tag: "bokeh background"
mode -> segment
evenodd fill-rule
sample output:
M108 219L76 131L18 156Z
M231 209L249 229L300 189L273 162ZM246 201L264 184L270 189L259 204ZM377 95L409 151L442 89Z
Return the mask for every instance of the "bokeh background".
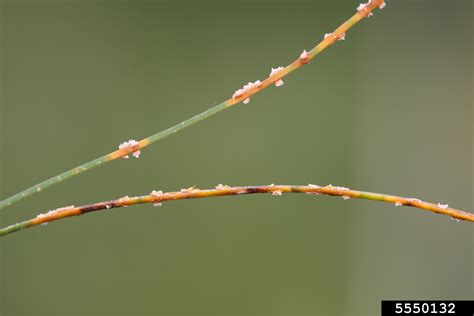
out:
M474 295L474 225L410 208L400 208L376 202L301 195L249 196L171 202L158 209L148 205L86 215L11 235L0 240L0 315L379 315L380 299L472 299ZM268 88L245 105L236 106L146 149L139 159L120 160L72 179L0 212L2 226L31 217L45 210L161 190L176 190L194 185L204 189L220 183L231 185L331 183L358 189L413 196L473 211L472 0L391 0L385 9L351 29L346 38L286 79L283 89ZM359 2L351 0L201 1L2 1L0 7L0 163L0 193L3 198L53 175L115 149L121 141L139 139L166 128L228 98L240 85L266 76L271 67L287 64L354 13Z

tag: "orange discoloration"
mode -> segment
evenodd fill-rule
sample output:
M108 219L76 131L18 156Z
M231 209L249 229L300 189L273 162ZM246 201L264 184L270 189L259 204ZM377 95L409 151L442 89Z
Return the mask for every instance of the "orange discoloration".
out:
M347 31L355 24L361 20L373 10L384 2L383 0L371 0L370 3L363 10L359 11L339 27L322 41L312 50L303 55L292 63L277 73L268 77L262 81L260 85L251 88L246 91L231 98L226 101L226 107L232 106L250 98L250 97L264 89L270 85L275 83L280 80L288 74L293 71L312 60L316 55L339 40L343 40Z
M139 149L142 148L143 148L149 145L150 143L149 139L147 138L144 139L140 141L139 142Z
M308 64L311 59L311 53L305 50L300 54L299 61L301 65L306 64Z
M127 154L125 151L126 150L117 150L107 155L107 160L114 160L119 158Z
M72 208L65 208L67 209L57 211L50 214L44 214L43 216L34 218L29 222L33 225L32 226L54 221L62 218L80 215L82 213L80 207L76 207Z
M150 144L149 140L148 139L144 139L137 143L136 145L122 148L122 149L117 150L107 155L107 160L114 160L125 156L134 152L138 151L142 148Z
M144 203L150 203L159 204L165 201L221 196L249 194L268 193L279 195L283 193L304 193L312 195L321 195L340 196L345 199L352 198L357 198L392 203L398 206L410 206L436 213L449 216L455 219L474 222L474 214L448 207L446 204L436 204L430 203L417 199L353 190L343 187L329 185L323 187L315 185L300 186L288 185L272 185L263 186L241 186L237 187L219 186L213 189L202 190L191 188L176 192L163 193L132 197L125 197L115 200L103 202L77 207L72 206L49 211L34 218L20 224L22 229L54 221L59 219L107 209L115 208ZM0 230L7 231L4 235L10 233L7 227Z
M226 103L225 106L227 108L239 103L241 101L236 99L231 98L229 99L224 103Z

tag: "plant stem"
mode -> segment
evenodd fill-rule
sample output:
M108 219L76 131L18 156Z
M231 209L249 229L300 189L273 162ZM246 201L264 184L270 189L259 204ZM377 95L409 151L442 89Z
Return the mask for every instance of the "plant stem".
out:
M247 90L237 97L233 97L193 117L162 131L140 141L136 146L120 149L81 165L39 183L0 201L0 209L7 207L29 196L39 192L63 181L71 177L87 171L146 147L151 144L169 136L217 113L242 101L259 92L287 75L295 70L308 63L317 55L333 44L339 39L343 38L348 30L362 19L367 16L377 7L381 6L385 0L370 0L368 4L340 26L311 50L304 59L300 57L280 71L276 74L268 77L259 84Z
M162 202L168 201L213 197L264 193L276 195L281 195L284 193L304 193L312 195L321 195L338 196L345 199L354 198L392 203L398 206L410 206L436 213L449 216L454 219L474 222L474 214L448 207L447 205L429 203L415 198L408 198L377 193L353 190L343 187L329 185L323 187L315 185L308 185L304 186L294 185L272 185L263 186L246 186L232 187L220 185L213 189L201 190L196 188L182 189L181 191L164 193L154 191L148 195L132 197L128 197L76 207L72 206L60 208L46 213L25 221L5 227L0 229L0 236L4 236L21 230L65 218L102 210L108 210L114 208L118 208L147 203L153 203L160 206Z
M208 117L209 117L225 108L227 102L224 102L176 125L140 141L138 146L135 147L118 150L88 162L50 178L3 200L0 203L0 209L7 207L33 194L41 191L74 176L87 171L111 161L122 157L138 149L143 148L152 143L167 137Z

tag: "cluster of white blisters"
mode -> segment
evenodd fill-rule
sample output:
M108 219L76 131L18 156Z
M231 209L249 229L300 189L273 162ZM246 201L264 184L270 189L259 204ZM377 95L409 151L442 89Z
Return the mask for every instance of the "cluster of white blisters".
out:
M375 0L370 0L366 3L360 3L358 7L357 6L357 11L361 13L363 13L363 11L367 9L368 6L372 4ZM383 2L379 5L379 9L383 9L386 5L385 1L381 1ZM371 12L369 12L367 16L368 17L372 16L374 14Z
M41 218L48 217L63 211L74 208L76 206L72 205L70 206L63 207L53 210L49 210L49 211L45 213L41 213L35 217L37 218ZM49 222L45 222L40 225L47 225L48 223Z
M76 206L72 205L70 206L63 207L53 210L49 210L48 212L44 213L42 213L36 216L36 218L41 218L48 217L55 214L59 213L59 212L74 208Z
M241 88L235 91L235 92L232 97L234 99L236 99L240 97L246 93L248 91L255 87L259 88L262 84L260 80L256 80L258 81L248 83ZM250 102L250 98L247 98L242 101L244 104L248 104Z
M254 82L249 82L241 88L235 91L233 95L232 94L232 99L236 100L242 96L246 93L255 88L260 88L262 85L262 81L258 80ZM279 73L284 70L284 67L279 67L275 68L271 68L270 77L277 75ZM281 78L277 80L274 83L276 87L280 87L285 84ZM250 97L246 97L242 102L247 105L250 101Z
M227 185L219 184L214 188L217 190L226 190L231 189L231 187Z
M121 150L124 149L130 149L138 145L139 143L135 140L133 139L126 142L121 143L118 148ZM134 157L138 159L141 153L141 151L139 150L137 150L132 153L132 154ZM128 159L129 157L130 156L126 155L122 158Z
M161 191L157 191L153 190L150 194L151 196L156 197L161 197L163 194L164 193L160 190ZM157 207L161 207L162 205L161 201L156 203L152 204Z

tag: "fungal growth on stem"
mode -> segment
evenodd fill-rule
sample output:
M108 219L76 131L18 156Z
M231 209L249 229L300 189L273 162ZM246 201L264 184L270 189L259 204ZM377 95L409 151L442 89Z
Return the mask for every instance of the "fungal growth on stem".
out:
M299 60L300 60L302 64L305 64L309 62L309 57L310 57L308 52L306 50L302 50L304 51L300 54Z
M280 67L282 66L275 68L271 68L271 73L270 71L269 77L271 78L278 75L280 73L284 70L284 67ZM277 79L276 79L274 83L276 87L280 87L284 85L284 83L282 79L280 78L284 75L281 75L281 77Z
M409 206L452 217L457 220L462 220L474 222L474 214L452 208L446 204L425 202L416 198L407 198L377 193L358 191L343 187L330 185L322 186L311 184L303 186L287 185L247 186L232 187L220 184L213 189L203 190L199 189L194 186L174 192L153 191L148 195L132 197L126 196L113 200L76 207L72 205L44 212L31 219L9 226L0 229L0 236L4 236L21 230L65 218L102 210L126 207L139 204L148 203L158 206L167 201L189 199L249 194L266 193L276 196L281 196L287 193L304 193L310 195L321 195L338 196L345 200L353 198L364 199L391 203L398 207ZM138 141L132 139L120 144L117 150L53 177L5 199L0 202L0 209L8 206L22 199L76 175L120 158L128 159L130 154L135 158L139 158L142 149L156 142L238 103L249 104L251 96L274 84L277 88L284 85L283 78L300 67L308 63L319 54L337 41L345 40L346 34L351 27L366 17L372 16L375 8L383 9L385 5L385 0L369 0L358 5L356 13L332 32L324 35L324 39L310 51L303 50L295 61L286 66L272 67L268 77L262 81L249 82L235 91L229 99L201 113L165 130Z
M287 193L304 193L310 195L324 195L342 197L345 201L351 198L364 199L391 203L397 206L410 206L443 215L449 216L454 219L474 222L474 214L448 207L448 205L439 203L435 204L416 199L370 192L366 192L354 190L344 187L330 185L324 186L320 186L312 184L306 185L277 185L273 184L265 186L244 186L232 187L220 184L215 187L216 188L204 190L199 189L194 186L174 192L153 191L148 195L132 197L127 196L114 200L96 203L77 207L70 206L43 213L32 219L2 228L0 228L0 236L4 236L21 230L65 218L102 210L108 210L114 208L126 207L139 204L150 203L156 206L161 206L163 202L178 200L252 194L270 194L276 196L281 196Z
M249 82L241 88L235 91L235 92L232 97L232 99L236 100L240 98L242 96L247 93L248 94L253 90L251 89L260 88L262 84L260 80L258 80L254 82ZM248 97L241 101L245 104L247 104L250 102L250 98Z
M119 149L128 152L132 152L132 156L138 159L141 153L142 152L138 149L136 148L140 148L139 145L139 143L135 140L132 139L127 142L122 143L119 145ZM129 157L127 153L126 155L122 156L123 158L128 159Z
M27 197L32 195L72 177L90 170L122 157L127 158L131 154L137 159L140 155L142 150L149 145L154 143L178 132L223 110L241 102L245 103L249 103L252 96L273 84L278 87L284 84L282 78L309 62L328 47L336 40L343 40L347 31L364 18L370 15L375 8L382 8L386 5L384 0L370 0L367 2L358 6L355 14L339 26L335 31L331 33L330 39L325 39L309 51L304 50L297 59L285 67L272 68L269 77L262 81L258 80L254 82L250 82L243 87L234 92L232 96L227 100L211 108L169 128L143 139L140 141L131 140L120 145L118 150L102 156L50 178L0 201L0 209L7 207Z

